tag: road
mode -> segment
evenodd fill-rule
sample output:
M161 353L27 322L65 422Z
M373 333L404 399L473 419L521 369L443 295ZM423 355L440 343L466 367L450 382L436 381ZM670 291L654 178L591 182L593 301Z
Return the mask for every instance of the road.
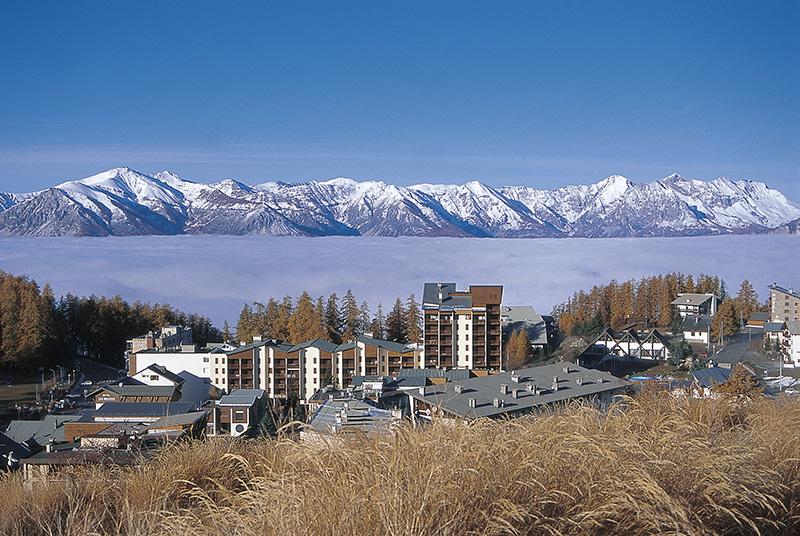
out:
M780 365L777 360L771 358L760 351L760 341L763 336L763 330L751 328L746 328L741 332L737 333L732 339L731 342L727 342L724 348L711 357L719 363L733 363L742 360L747 361L759 367L766 369L766 375L771 376L777 376L780 372ZM783 368L783 374L794 376L799 374L793 369L789 369Z

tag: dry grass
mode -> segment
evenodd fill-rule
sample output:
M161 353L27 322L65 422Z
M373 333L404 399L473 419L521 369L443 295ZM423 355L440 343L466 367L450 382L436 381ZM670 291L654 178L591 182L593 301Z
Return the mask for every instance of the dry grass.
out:
M800 400L758 400L742 406L723 400L681 401L653 393L606 414L577 404L541 417L499 423L485 422L455 426L436 425L422 431L404 430L393 438L354 438L332 448L316 448L288 441L239 442L215 441L182 445L163 451L155 461L133 470L93 468L75 472L61 481L25 488L18 474L0 480L0 531L4 534L24 535L43 534L285 535L550 534L792 534L800 531Z

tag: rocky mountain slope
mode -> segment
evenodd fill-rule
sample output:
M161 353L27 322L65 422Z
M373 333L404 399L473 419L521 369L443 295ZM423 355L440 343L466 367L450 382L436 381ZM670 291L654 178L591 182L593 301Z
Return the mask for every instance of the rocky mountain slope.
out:
M621 176L612 176L591 185L569 186L550 191L518 186L494 188L474 180L460 185L421 184L405 187L375 181L359 182L346 178L298 183L270 182L251 186L231 179L212 184L189 182L168 171L149 175L126 168L116 168L84 179L66 182L39 192L24 194L0 193L0 236L100 236L197 234L321 236L332 235L513 237L617 237L672 236L765 232L792 232L800 215L800 206L761 182L721 178L710 181L691 180L675 175L650 183L636 184Z

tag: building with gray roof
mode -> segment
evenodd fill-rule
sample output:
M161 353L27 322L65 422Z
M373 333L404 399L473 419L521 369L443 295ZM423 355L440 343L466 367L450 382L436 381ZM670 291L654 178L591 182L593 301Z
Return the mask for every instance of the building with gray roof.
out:
M504 306L501 307L501 321L504 334L507 338L512 333L517 330L524 329L533 348L541 348L548 345L552 337L552 332L553 326L548 324L543 316L538 313L532 306Z
M402 414L398 411L388 410L379 408L368 401L349 398L341 399L333 398L325 401L315 412L306 426L301 433L301 437L305 440L312 439L313 434L333 435L353 433L388 434L402 421Z
M604 405L610 403L615 395L621 393L631 384L606 372L591 370L569 363L553 364L478 377L437 385L422 387L417 392L408 391L414 419L429 420L435 415L468 420L479 418L515 417L531 413L542 407L578 399L586 399Z
M48 414L41 420L12 420L9 424L5 432L10 438L19 443L27 445L34 451L51 443L65 443L64 423L76 421L80 419L82 415L62 415Z
M717 296L711 293L680 293L671 304L679 315L683 317L691 315L706 315L713 316L717 313L718 300Z

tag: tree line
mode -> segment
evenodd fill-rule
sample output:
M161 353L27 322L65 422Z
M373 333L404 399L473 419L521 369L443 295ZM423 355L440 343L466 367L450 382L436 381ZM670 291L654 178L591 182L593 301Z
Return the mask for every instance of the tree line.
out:
M412 293L405 301L398 297L388 313L384 313L382 305L378 304L373 315L366 301L359 301L349 288L341 300L335 292L326 298L321 296L315 299L306 290L296 299L289 296L279 299L272 297L265 303L257 302L245 305L241 311L235 329L235 340L249 342L256 336L296 343L314 339L321 339L336 343L351 341L365 333L371 333L372 337L404 343L418 342L422 339L420 306ZM227 322L222 330L225 340L234 340Z
M199 344L221 340L221 334L206 317L181 311L165 304L150 304L137 301L130 303L119 297L77 296L69 294L56 299L49 285L40 288L36 282L26 277L16 276L0 271L0 367L35 366L70 363L78 355L83 355L114 366L122 366L127 339L168 324L184 325L192 328L194 341Z
M596 334L606 327L617 330L629 324L638 323L647 327L670 329L675 333L680 332L680 318L671 304L680 293L714 293L718 298L718 310L712 322L712 334L717 337L721 333L727 336L735 333L741 323L745 322L753 312L767 307L759 303L757 293L747 278L740 285L736 296L729 296L725 281L716 276L701 274L697 277L680 273L670 273L620 283L615 280L606 285L595 286L589 291L578 291L565 302L554 307L553 314L557 319L560 329L567 335L587 336Z

